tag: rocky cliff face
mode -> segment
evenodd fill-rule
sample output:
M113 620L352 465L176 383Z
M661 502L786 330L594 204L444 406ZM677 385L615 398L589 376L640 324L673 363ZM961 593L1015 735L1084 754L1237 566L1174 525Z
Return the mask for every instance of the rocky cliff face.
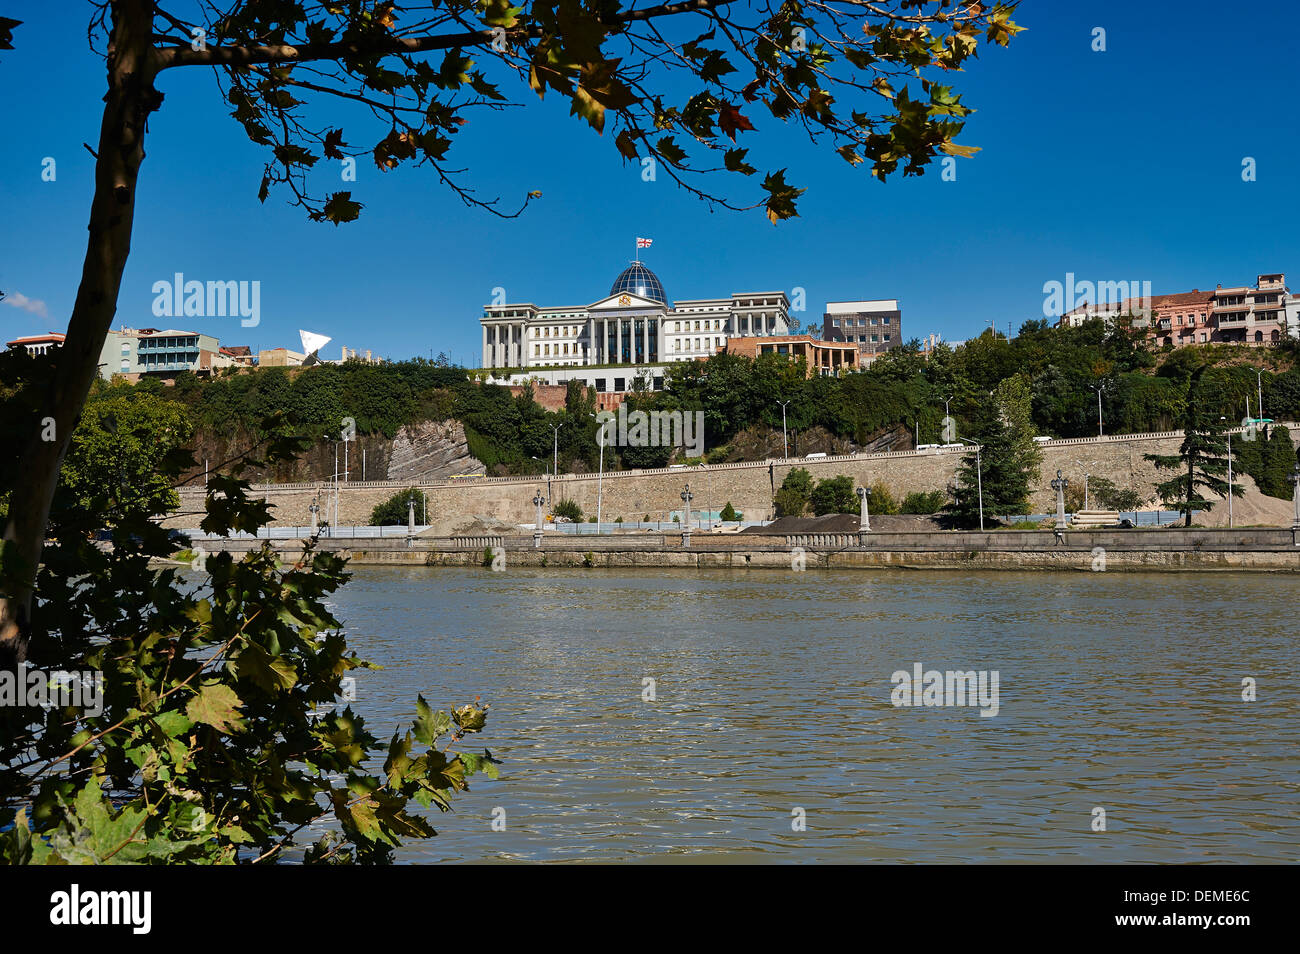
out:
M483 464L470 454L463 428L459 421L450 420L438 422L430 421L402 427L393 440L387 461L386 479L400 481L442 478L463 474L483 472Z

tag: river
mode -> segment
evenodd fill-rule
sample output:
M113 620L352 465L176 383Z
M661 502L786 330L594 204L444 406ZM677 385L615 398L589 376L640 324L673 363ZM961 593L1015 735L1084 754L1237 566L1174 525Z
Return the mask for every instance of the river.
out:
M481 697L492 705L485 733L467 739L502 759L500 780L477 776L449 814L432 813L438 838L400 850L398 861L590 860L804 862L1295 862L1299 844L1297 578L1261 574L846 571L507 570L361 567L331 602L356 652L386 668L358 674L356 708L381 738L410 721L419 692L437 709ZM922 670L997 672L997 715L983 716L979 706L894 706L892 673ZM1243 679L1255 680L1256 701L1243 701Z

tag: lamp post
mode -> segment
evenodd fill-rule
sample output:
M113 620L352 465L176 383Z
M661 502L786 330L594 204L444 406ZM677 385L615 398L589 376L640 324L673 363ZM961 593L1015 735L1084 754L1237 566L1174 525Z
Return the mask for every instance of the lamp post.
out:
M1050 485L1056 492L1056 530L1058 534L1067 528L1065 513L1064 500L1064 493L1068 486L1069 481L1063 478L1062 473L1058 468L1056 479L1050 481Z
M1087 469L1087 467L1095 465L1096 461L1086 463L1076 458L1076 463L1078 463L1084 476L1085 486L1085 495L1084 510L1089 510L1089 482L1090 474Z
M959 437L958 440L971 445L975 447L977 455L977 484L980 529L982 533L985 529L984 522L984 513L982 495L982 472L981 445L974 441Z
M788 459L788 442L786 424L786 409L790 401L777 401L782 407L783 452L783 459Z
M1291 475L1293 482L1293 505L1294 509L1292 529L1294 535L1300 532L1300 466L1296 466ZM1300 540L1297 540L1297 545L1300 545Z
M320 509L318 502L318 495L313 497L312 501L308 508L311 516L311 523L312 535L316 536L318 525L318 516Z
M600 449L600 457L598 473L598 501L597 524L597 533L601 533L603 516L602 507L603 473L603 452L606 441L606 429L613 421L606 421L601 423L595 414L589 414L598 421L597 440Z
M552 473L558 473L558 430L567 422L561 421L560 423L551 427L553 434L553 456Z
M1228 489L1228 507L1229 511L1228 526L1231 530L1233 526L1233 464L1231 438L1231 429L1227 429L1227 459L1228 467L1227 471ZM1226 423L1227 420L1225 416L1221 416L1220 420Z
M1262 398L1262 370L1257 369L1258 407L1258 415L1261 420L1264 416Z
M1102 392L1104 389L1104 385L1090 386L1097 394L1098 406L1098 427L1099 437L1104 436L1102 416Z
M869 500L871 492L869 487L857 487L856 493L860 501L860 534L872 531L871 530L869 519Z
M683 527L683 547L689 547L690 543L691 525L691 502L693 495L690 490L688 483L680 496L684 504L685 513Z
M415 521L414 494L408 494L408 525L407 544L409 548L413 545L415 530Z
M534 548L540 548L541 544L543 529L543 519L542 508L546 502L546 498L539 488L533 499L535 510Z

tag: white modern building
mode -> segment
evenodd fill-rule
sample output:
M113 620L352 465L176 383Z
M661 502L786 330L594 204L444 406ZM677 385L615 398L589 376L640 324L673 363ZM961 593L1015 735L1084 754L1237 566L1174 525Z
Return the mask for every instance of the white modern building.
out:
M532 304L486 305L481 320L483 339L483 369L523 369L621 365L646 366L709 357L724 347L728 337L789 334L787 296L781 291L735 293L726 298L680 301L670 304L659 278L641 262L635 261L619 274L606 297L584 306L539 307Z

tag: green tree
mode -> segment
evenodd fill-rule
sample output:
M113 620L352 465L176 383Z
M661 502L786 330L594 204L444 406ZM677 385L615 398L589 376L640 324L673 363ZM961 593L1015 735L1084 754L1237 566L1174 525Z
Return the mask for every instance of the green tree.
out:
M1178 455L1147 454L1143 456L1161 470L1182 470L1181 474L1156 485L1156 492L1166 504L1176 505L1176 509L1185 515L1185 525L1190 527L1193 510L1212 510L1214 503L1199 493L1202 488L1219 497L1226 497L1229 487L1226 476L1228 464L1227 455L1226 427L1213 401L1213 386L1206 382L1206 365L1201 364L1191 372L1183 422L1184 438ZM1244 488L1234 482L1231 489L1236 496L1244 495Z
M431 512L428 495L417 488L411 487L394 493L387 499L374 507L370 516L369 525L376 526L407 525L409 520L408 506L413 500L416 523L425 523L425 515Z
M803 468L794 468L786 474L775 496L776 512L778 516L801 516L807 508L813 486L812 478L810 472Z
M858 503L852 478L846 475L839 475L832 478L827 478L817 482L808 499L816 516L839 513L852 513L857 511Z
M96 387L89 397L62 468L58 504L63 508L78 507L104 515L106 527L114 525L121 514L148 507L155 511L173 510L180 500L169 478L171 460L179 459L194 430L185 407L150 390L123 383Z
M1296 449L1287 427L1280 425L1274 425L1270 428L1267 442L1263 448L1263 459L1262 463L1263 479L1258 482L1261 491L1270 496L1283 499L1291 499L1293 492L1292 473L1297 465Z
M732 505L731 501L727 501L719 516L720 520L725 521L739 521L743 518L743 514L737 512Z

